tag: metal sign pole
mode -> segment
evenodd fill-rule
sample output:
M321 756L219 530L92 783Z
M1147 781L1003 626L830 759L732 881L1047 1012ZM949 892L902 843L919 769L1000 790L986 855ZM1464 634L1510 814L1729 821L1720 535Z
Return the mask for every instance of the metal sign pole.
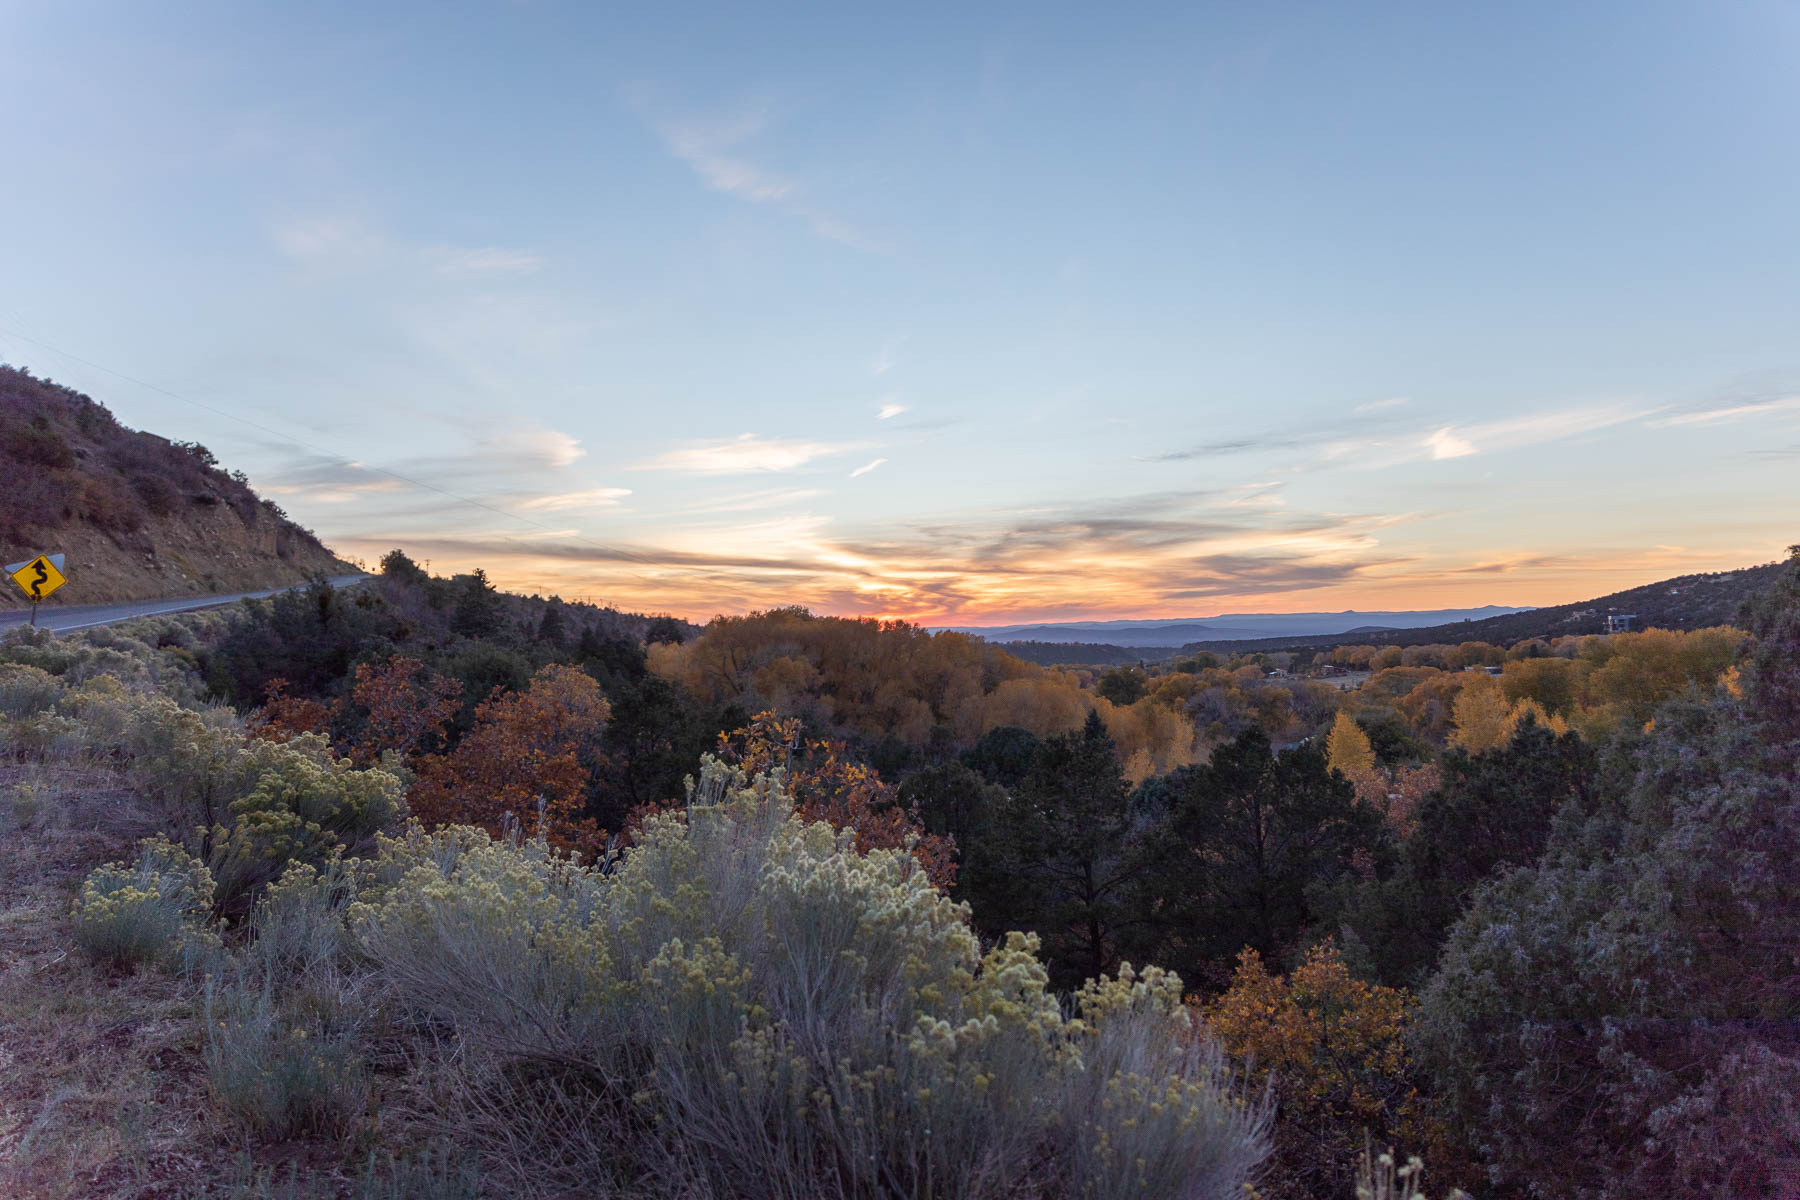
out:
M36 628L36 618L38 614L39 601L34 599L32 603L30 623L31 627Z

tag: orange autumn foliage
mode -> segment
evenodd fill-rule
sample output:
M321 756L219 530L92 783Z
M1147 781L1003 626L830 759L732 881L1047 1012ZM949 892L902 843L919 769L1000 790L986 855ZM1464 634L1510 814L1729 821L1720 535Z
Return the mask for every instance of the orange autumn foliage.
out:
M538 671L525 691L496 694L476 708L476 723L449 754L420 756L415 762L418 778L408 797L413 812L424 824L475 824L499 836L511 817L529 837L541 833L559 847L591 853L603 846L607 836L590 820L580 818L600 737L611 710L594 678L575 668L553 664Z
M1366 1134L1385 1144L1400 1143L1423 1148L1435 1164L1451 1165L1445 1129L1430 1117L1413 1081L1404 1035L1413 1002L1406 992L1356 979L1333 943L1312 948L1298 967L1286 977L1269 973L1255 949L1242 950L1231 986L1223 996L1199 1009L1202 1026L1231 1054L1246 1061L1250 1073L1271 1085L1277 1103L1274 1172L1260 1191L1272 1200L1348 1193Z
M361 766L376 761L384 750L392 750L410 758L430 744L441 742L448 724L456 713L463 686L458 681L429 670L417 659L396 655L378 669L364 662L355 668L352 701L368 713L360 737L350 748L351 758Z
M1442 770L1435 762L1412 766L1372 766L1353 769L1346 772L1360 799L1380 813L1397 835L1403 838L1414 829L1417 808L1424 798L1442 785Z
M287 742L302 734L327 731L335 711L334 707L320 701L287 695L288 681L278 676L267 684L265 704L251 714L248 721L248 729L251 736L274 742Z

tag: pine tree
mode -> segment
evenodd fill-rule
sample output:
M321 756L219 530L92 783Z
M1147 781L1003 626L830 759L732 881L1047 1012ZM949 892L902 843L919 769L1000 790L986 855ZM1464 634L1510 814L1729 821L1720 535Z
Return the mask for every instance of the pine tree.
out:
M566 635L564 621L558 604L553 600L546 608L536 634L537 640L560 650L566 646Z
M1141 918L1134 886L1151 862L1134 833L1127 805L1129 790L1115 747L1097 713L1090 714L1082 730L1045 739L1030 770L1000 808L994 829L994 855L981 880L969 880L970 899L978 917L991 929L1023 929L1040 935L1054 983L1067 989L1116 965L1121 931Z

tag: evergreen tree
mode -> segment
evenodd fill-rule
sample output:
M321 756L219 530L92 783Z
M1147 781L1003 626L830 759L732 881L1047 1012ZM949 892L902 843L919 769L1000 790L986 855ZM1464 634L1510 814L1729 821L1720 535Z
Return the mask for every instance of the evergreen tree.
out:
M1399 865L1391 877L1364 887L1350 919L1372 954L1384 980L1394 985L1416 986L1430 970L1448 932L1481 882L1508 869L1535 866L1547 846L1556 814L1566 805L1589 806L1597 795L1599 768L1593 748L1574 733L1558 733L1527 720L1506 746L1478 755L1453 750L1443 758L1443 784L1418 805L1412 830L1400 847Z
M565 625L559 605L553 600L546 608L536 634L537 641L556 649L566 648L566 636Z
M504 624L504 602L487 578L483 569L477 568L472 574L455 577L456 590L455 606L451 619L452 632L471 639L490 639L499 634Z
M1353 875L1359 859L1370 868L1384 851L1386 834L1378 814L1358 798L1349 781L1329 771L1323 753L1310 745L1273 753L1266 734L1254 727L1214 751L1211 763L1178 771L1169 782L1177 790L1172 817L1163 828L1155 884L1157 960L1180 971L1192 983L1222 987L1240 950L1250 946L1267 962L1284 962L1305 943L1316 919L1315 898Z
M1082 730L1045 739L1028 773L1000 807L993 831L994 853L967 888L974 911L989 930L1021 929L1039 934L1054 984L1068 989L1117 965L1120 934L1142 916L1136 886L1149 864L1127 811L1129 789L1114 745L1097 713L1091 713Z

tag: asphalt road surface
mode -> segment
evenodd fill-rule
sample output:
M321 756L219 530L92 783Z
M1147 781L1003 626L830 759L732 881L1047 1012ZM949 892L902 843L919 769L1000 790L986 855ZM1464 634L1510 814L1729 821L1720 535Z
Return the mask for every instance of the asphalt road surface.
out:
M293 589L280 588L262 591L187 597L156 601L138 601L106 605L39 608L37 622L38 626L59 632L67 632L146 616L176 613L225 605L249 598L262 598ZM31 609L0 609L0 630L31 622ZM348 575L330 578L331 585L339 588L355 586L370 577L365 575Z

